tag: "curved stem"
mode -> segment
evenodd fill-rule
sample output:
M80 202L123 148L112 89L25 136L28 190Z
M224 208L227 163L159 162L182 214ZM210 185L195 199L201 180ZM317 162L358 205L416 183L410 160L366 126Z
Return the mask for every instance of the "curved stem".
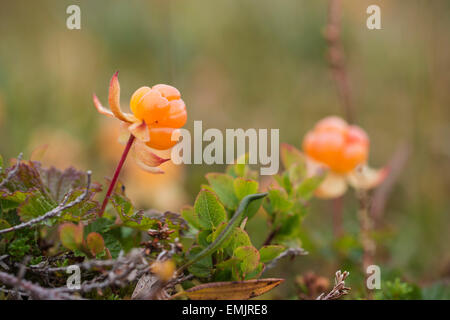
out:
M241 201L238 207L233 216L225 228L218 236L215 241L210 244L204 249L194 257L183 265L177 270L177 274L180 274L183 270L205 257L211 254L219 248L222 244L231 234L233 230L238 224L241 218L245 217L246 210L245 210L252 201L263 198L268 195L266 193L259 193L245 196Z
M101 209L98 213L99 218L100 216L101 218L103 214L109 199L116 184L121 170L129 152L134 141L135 137L131 134L124 150L120 160L115 171L107 192L103 202L102 205Z

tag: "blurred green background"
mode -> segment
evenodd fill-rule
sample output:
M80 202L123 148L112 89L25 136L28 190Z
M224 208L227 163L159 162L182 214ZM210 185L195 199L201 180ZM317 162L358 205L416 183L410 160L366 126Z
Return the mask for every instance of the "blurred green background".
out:
M137 87L159 83L172 84L180 90L188 108L188 129L192 128L193 120L203 120L203 128L280 128L280 141L300 147L303 134L321 118L331 114L344 115L326 60L327 47L323 35L327 17L327 1L297 0L274 1L268 0L188 0L131 1L107 0L9 1L1 0L0 5L0 153L6 158L14 157L23 150L28 158L33 149L44 144L50 145L44 163L93 169L95 178L100 181L111 173L120 154L114 129L119 123L103 119L95 110L91 101L93 91L106 103L109 78L119 69L124 106ZM411 153L390 196L377 233L378 245L377 263L381 265L383 274L394 274L423 285L450 279L450 209L450 1L400 0L395 1L348 0L343 3L343 41L355 103L357 123L368 131L371 139L370 164L374 167L384 166L403 142L409 145ZM335 240L332 231L332 202L315 200L305 224L309 236L305 244L311 255L286 262L269 274L292 279L310 270L330 279L336 269L353 269L361 257L350 249L358 231L355 196L350 191L343 200L345 237ZM135 196L149 206L147 194L163 188L167 208L175 210L183 203L192 203L206 172L224 169L210 166L192 165L177 169L165 181L146 176ZM366 28L366 9L371 3L381 6L382 30L371 31ZM81 7L81 30L67 30L66 7L75 3ZM258 245L265 236L263 219L257 220L250 226ZM278 289L278 297L290 297L297 291L293 280ZM125 185L133 185L132 174L124 174ZM164 209L164 201L154 205ZM150 189L145 189L146 178Z

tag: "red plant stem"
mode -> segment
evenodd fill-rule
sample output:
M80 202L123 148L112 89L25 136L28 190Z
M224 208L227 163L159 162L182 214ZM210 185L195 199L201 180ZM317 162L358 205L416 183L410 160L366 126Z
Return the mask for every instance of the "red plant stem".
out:
M101 209L98 214L99 217L102 217L103 214L109 199L110 199L112 192L113 191L118 179L121 170L129 152L134 141L135 137L131 134L130 136L127 143L120 160L117 166L105 197L103 201Z

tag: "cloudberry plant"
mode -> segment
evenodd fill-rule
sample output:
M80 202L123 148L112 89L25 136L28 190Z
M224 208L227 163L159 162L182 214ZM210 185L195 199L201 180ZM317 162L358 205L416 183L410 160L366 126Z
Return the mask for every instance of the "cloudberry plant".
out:
M333 171L340 173L346 173L354 169L359 165L367 161L369 150L369 139L364 130L357 126L353 125L349 125L339 117L332 116L323 119L317 123L313 130L309 131L306 135L303 141L303 148L306 154L313 159L328 166Z
M120 172L127 156L134 143L134 153L137 164L143 169L151 173L163 173L159 166L170 159L161 158L153 152L153 149L162 150L168 150L178 142L172 139L172 137L176 138L178 129L182 127L186 122L187 118L186 107L184 102L181 98L180 92L175 88L171 86L163 84L156 85L152 88L144 86L135 91L130 100L130 108L132 113L123 113L120 106L120 87L118 79L118 72L116 72L111 79L109 90L109 99L110 111L103 107L96 95L93 95L94 104L99 113L121 120L124 125L131 134L129 138L110 185L98 216L102 215L116 183Z
M387 169L375 170L367 166L369 150L369 138L366 132L358 126L349 124L338 116L329 116L319 121L312 130L308 131L303 140L303 147L307 160L309 175L316 175L319 169L324 169L328 172L323 182L316 191L316 196L324 198L335 198L343 195L346 191L349 184L357 189L370 189L382 182L387 173Z

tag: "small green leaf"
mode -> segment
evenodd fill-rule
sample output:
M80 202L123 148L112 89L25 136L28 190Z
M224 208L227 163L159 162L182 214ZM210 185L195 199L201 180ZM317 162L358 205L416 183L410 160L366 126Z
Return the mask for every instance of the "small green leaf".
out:
M18 238L11 242L11 243L8 247L8 253L12 256L17 258L21 258L27 254L31 249L31 245L29 243L29 239L27 238Z
M289 210L293 205L293 204L288 198L288 196L284 190L276 189L272 189L268 191L268 198L267 196L268 201L265 204L265 208L268 212L268 213L273 215L274 214L279 212L283 212Z
M10 228L11 226L9 222L3 219L0 219L0 230ZM12 240L11 239L13 238L14 234L14 232L8 232L10 233L5 233L1 235L0 234L0 239Z
M103 238L99 233L95 232L90 232L92 233L89 233L86 239L87 246L91 253L95 256L103 252L105 248L105 243Z
M315 191L320 185L324 179L325 178L325 174L317 174L317 175L304 179L297 188L297 195L301 198L305 200L309 199L313 196Z
M226 222L222 222L214 231L209 234L208 239L209 242L214 242L216 239L225 228L226 228L227 224ZM221 247L225 246L224 245L223 243Z
M282 174L284 175L275 175L274 177L275 179L281 187L285 190L287 194L291 194L292 190L292 183L289 176L289 172L286 171Z
M197 233L197 242L200 246L205 247L207 247L211 241L209 241L210 238L212 234L210 230L203 230Z
M245 280L249 280L259 278L263 272L265 268L265 267L264 263L260 262L256 268L252 271L246 275L245 276Z
M301 164L304 166L306 165L305 158L304 154L300 151L294 147L288 144L282 142L280 150L281 160L283 165L285 169L289 169L293 164Z
M252 171L250 169L248 165L249 161L249 157L248 153L242 155L237 158L234 164L230 164L227 168L226 172L230 175L235 178L239 177L243 177L247 178L254 175Z
M260 258L261 262L266 263L271 261L280 255L285 249L285 247L280 245L266 245L268 246L264 246L259 250L260 254Z
M255 269L258 266L260 258L260 255L258 251L255 247L251 246L242 246L235 249L234 252L233 256L241 260L240 266L240 270L244 275L249 273Z
M184 219L193 227L198 230L200 230L202 229L200 224L198 216L195 213L195 211L193 207L189 206L186 206L181 209L181 214Z
M113 221L107 218L103 217L99 218L97 218L84 227L84 232L88 234L92 232L96 232L101 234L109 231L115 225Z
M210 255L201 259L190 266L189 265L188 271L197 277L202 278L208 278L211 274L213 265L212 263L212 259L211 255ZM201 247L195 247L190 250L188 257L191 259L193 258L203 250Z
M233 231L230 237L231 241L229 241L229 243L226 248L228 253L232 254L237 247L244 246L251 246L252 244L249 236L247 232L239 227L236 227Z
M304 165L300 164L294 164L284 173L288 176L291 183L295 184L304 179L307 175L306 167Z
M222 269L230 269L237 266L241 261L240 259L236 257L232 257L232 258L226 260L216 265L217 268Z
M217 195L219 199L224 205L226 207L232 210L236 209L237 205L238 205L239 201L236 196L234 190L233 178L227 174L217 173L210 173L205 176L214 191Z
M258 192L258 182L251 180L249 180L239 177L234 180L234 191L239 201L240 200L249 194L253 194Z
M114 258L114 259L118 257L121 250L123 249L121 245L119 240L110 232L108 232L103 234L103 236L105 243L106 248L108 249L110 253L112 258Z
M227 216L224 208L217 198L212 192L205 190L201 190L195 202L194 207L195 214L199 217L199 223L204 229L211 230L215 229L220 223L227 221Z
M243 177L239 177L234 180L234 188L236 196L240 200L248 195L257 193L259 185L257 181L241 178ZM254 216L259 209L263 200L262 199L258 199L249 204L249 205L246 209L245 215L250 219Z
M40 191L36 190L33 194L28 196L24 202L17 208L17 213L20 217L21 221L25 222L43 215L57 206L57 204L53 201L44 196Z
M132 216L134 212L134 208L131 202L126 196L115 193L114 193L111 199L113 201L111 201L114 207L122 220L124 221L128 220L130 216Z
M284 241L288 240L295 239L299 241L298 237L301 230L301 221L302 219L300 215L296 214L292 215L287 216L287 218L282 221L281 226L275 238L275 239L279 239Z
M63 246L73 251L79 248L81 245L83 241L83 225L79 224L80 225L76 225L71 223L65 223L59 226L59 234L61 242Z
M226 227L216 239L216 240L207 247L203 249L195 256L180 267L177 272L181 272L183 270L187 268L204 257L209 256L214 252L232 235L233 229L237 226L243 215L248 204L254 201L265 197L268 193L260 193L246 196L240 203L238 208L227 225Z
M111 199L111 201L119 216L122 221L122 225L131 228L140 230L145 231L156 228L158 224L158 220L144 215L145 214L141 211L134 212L134 207L129 199L125 196L121 194L114 193Z

